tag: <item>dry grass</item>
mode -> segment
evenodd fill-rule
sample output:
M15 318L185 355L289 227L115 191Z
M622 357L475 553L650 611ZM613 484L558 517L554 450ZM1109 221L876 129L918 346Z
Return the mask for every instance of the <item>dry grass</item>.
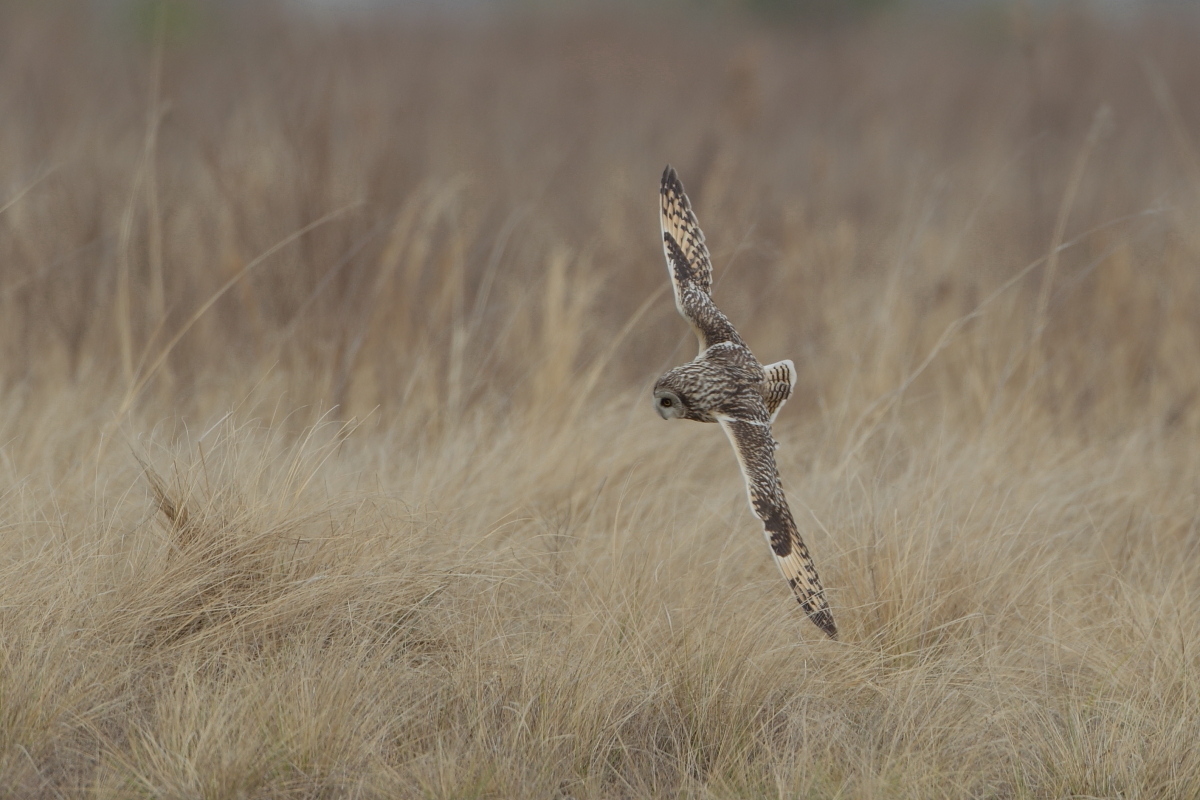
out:
M1195 19L1147 19L1119 30L1073 15L927 22L885 17L818 28L714 19L528 17L330 25L266 16L172 21L156 48L109 21L8 3L0 12L0 796L11 797L1119 797L1200 796L1200 500L1200 60ZM646 390L660 371L691 356L690 336L671 305L656 237L656 178L667 160L681 169L715 252L718 299L763 359L795 358L803 383L778 424L785 486L826 581L843 639L826 642L795 606L749 513L734 459L716 426L661 423Z

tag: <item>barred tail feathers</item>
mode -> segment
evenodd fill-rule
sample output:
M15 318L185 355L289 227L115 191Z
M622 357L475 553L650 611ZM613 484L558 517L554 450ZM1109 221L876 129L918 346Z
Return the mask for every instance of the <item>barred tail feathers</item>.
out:
M779 412L791 394L797 382L797 373L793 362L789 359L785 359L763 367L765 376L761 389L767 410L770 415L770 421L774 422Z

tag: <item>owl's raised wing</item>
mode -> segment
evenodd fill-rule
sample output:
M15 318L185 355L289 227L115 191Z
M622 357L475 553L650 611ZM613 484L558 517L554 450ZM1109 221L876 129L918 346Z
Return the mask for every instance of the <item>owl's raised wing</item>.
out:
M761 420L751 421L719 417L721 426L731 440L745 479L751 508L763 524L765 533L778 565L808 617L831 638L837 638L837 630L816 569L808 550L801 538L783 492L774 457L774 442L764 410Z
M725 315L716 307L711 298L712 278L712 264L703 233L692 210L690 202L674 169L668 165L663 173L660 189L660 218L664 251L674 291L676 306L680 313L692 326L698 338L701 351L721 342L730 341L740 344L745 344Z

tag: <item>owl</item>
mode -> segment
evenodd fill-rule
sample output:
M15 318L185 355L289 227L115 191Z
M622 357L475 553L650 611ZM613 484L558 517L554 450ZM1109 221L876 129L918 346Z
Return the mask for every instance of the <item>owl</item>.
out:
M660 215L663 246L678 311L693 328L701 350L693 361L669 370L658 379L652 391L656 410L664 420L681 419L720 424L731 442L745 480L751 509L760 521L774 557L806 615L830 637L836 638L837 630L811 555L801 538L782 489L774 454L777 446L770 427L795 386L797 373L790 359L763 366L712 299L712 265L703 234L675 170L668 166L663 173L660 190Z

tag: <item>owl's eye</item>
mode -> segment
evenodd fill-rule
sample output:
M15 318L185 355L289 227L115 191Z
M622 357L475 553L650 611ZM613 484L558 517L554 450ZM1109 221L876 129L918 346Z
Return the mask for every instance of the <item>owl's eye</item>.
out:
M673 401L669 397L664 397L660 399L660 405L664 407L670 407L673 405Z

